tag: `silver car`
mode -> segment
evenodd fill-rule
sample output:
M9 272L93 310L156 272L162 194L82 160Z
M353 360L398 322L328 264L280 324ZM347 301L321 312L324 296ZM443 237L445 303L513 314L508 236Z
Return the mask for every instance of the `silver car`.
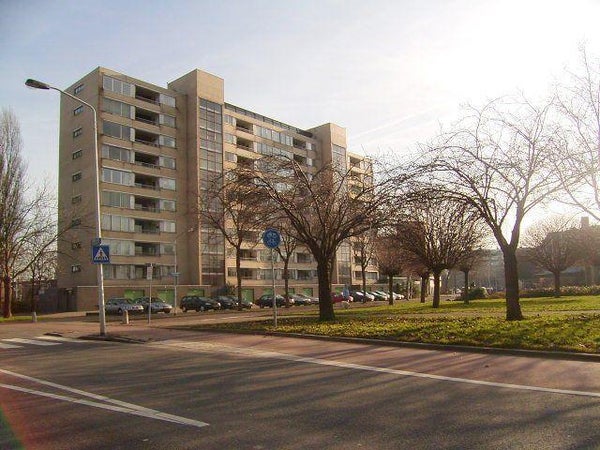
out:
M130 314L140 314L144 312L144 308L141 304L137 304L133 302L133 300L126 298L112 298L105 302L105 310L107 314L117 314L122 315L125 310Z
M172 306L164 301L157 297L152 297L151 303L149 297L141 297L134 300L134 302L143 306L145 312L147 312L150 302L151 304L151 312L154 313L162 312L168 315L172 310Z

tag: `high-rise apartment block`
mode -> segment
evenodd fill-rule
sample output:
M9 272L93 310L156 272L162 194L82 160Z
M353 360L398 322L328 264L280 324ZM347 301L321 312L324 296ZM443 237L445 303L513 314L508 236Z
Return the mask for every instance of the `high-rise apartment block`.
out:
M196 69L163 88L104 68L97 68L66 90L93 105L98 111L98 140L102 242L110 246L111 263L104 267L105 295L134 297L152 294L172 303L177 285L177 296L194 293L210 296L236 283L235 254L217 230L198 222L195 210L207 182L237 164L247 164L266 154L283 154L312 170L331 161L343 162L359 178L372 175L372 167L366 158L346 152L346 130L332 123L304 130L224 102L224 79ZM62 95L60 118L59 189L60 229L68 228L58 243L58 286L67 296L71 307L80 310L93 309L97 301L97 269L91 262L91 242L96 236L96 182L92 110ZM242 249L243 296L252 300L271 289L270 250L259 244ZM291 258L290 286L294 292L317 293L316 266L309 251L300 247ZM332 280L337 285L360 284L360 268L354 262L351 246L349 242L340 247ZM377 269L369 268L369 281L376 281ZM276 284L281 285L282 269L276 271Z

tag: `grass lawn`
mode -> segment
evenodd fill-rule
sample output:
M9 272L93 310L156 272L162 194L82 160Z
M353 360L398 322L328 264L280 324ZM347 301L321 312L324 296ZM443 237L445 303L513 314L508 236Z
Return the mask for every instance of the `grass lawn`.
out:
M439 309L431 308L430 303L400 302L393 306L385 305L344 310L336 309L336 320L332 322L320 322L313 311L309 312L299 307L283 311L282 314L293 313L291 317L280 317L276 331L283 332L345 337L354 337L440 344L450 344L524 349L553 350L600 353L600 300L600 296L583 296L577 297L526 299L520 300L525 320L508 322L504 318L505 300L478 300L466 305L461 302L443 302ZM213 328L253 331L275 331L271 321L256 321L252 322L223 324L197 327L202 329Z

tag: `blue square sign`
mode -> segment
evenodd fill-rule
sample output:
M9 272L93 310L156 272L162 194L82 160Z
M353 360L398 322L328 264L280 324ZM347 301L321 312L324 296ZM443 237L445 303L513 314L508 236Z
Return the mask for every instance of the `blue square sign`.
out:
M96 245L92 247L92 263L97 264L110 264L110 253L108 245Z

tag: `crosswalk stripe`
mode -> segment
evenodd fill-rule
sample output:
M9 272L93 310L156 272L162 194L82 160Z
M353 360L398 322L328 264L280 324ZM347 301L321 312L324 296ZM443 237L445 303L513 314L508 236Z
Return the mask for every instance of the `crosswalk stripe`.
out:
M8 343L4 343L0 342L0 348L3 349L20 348L21 348L21 346L9 344Z
M43 346L61 345L57 342L49 342L30 339L18 338L10 338L8 339L3 339L2 341L6 342L10 342L28 344Z
M41 336L37 336L35 339L39 340L48 341L64 342L75 343L84 343L87 341L78 339L59 336L56 336L45 335Z

